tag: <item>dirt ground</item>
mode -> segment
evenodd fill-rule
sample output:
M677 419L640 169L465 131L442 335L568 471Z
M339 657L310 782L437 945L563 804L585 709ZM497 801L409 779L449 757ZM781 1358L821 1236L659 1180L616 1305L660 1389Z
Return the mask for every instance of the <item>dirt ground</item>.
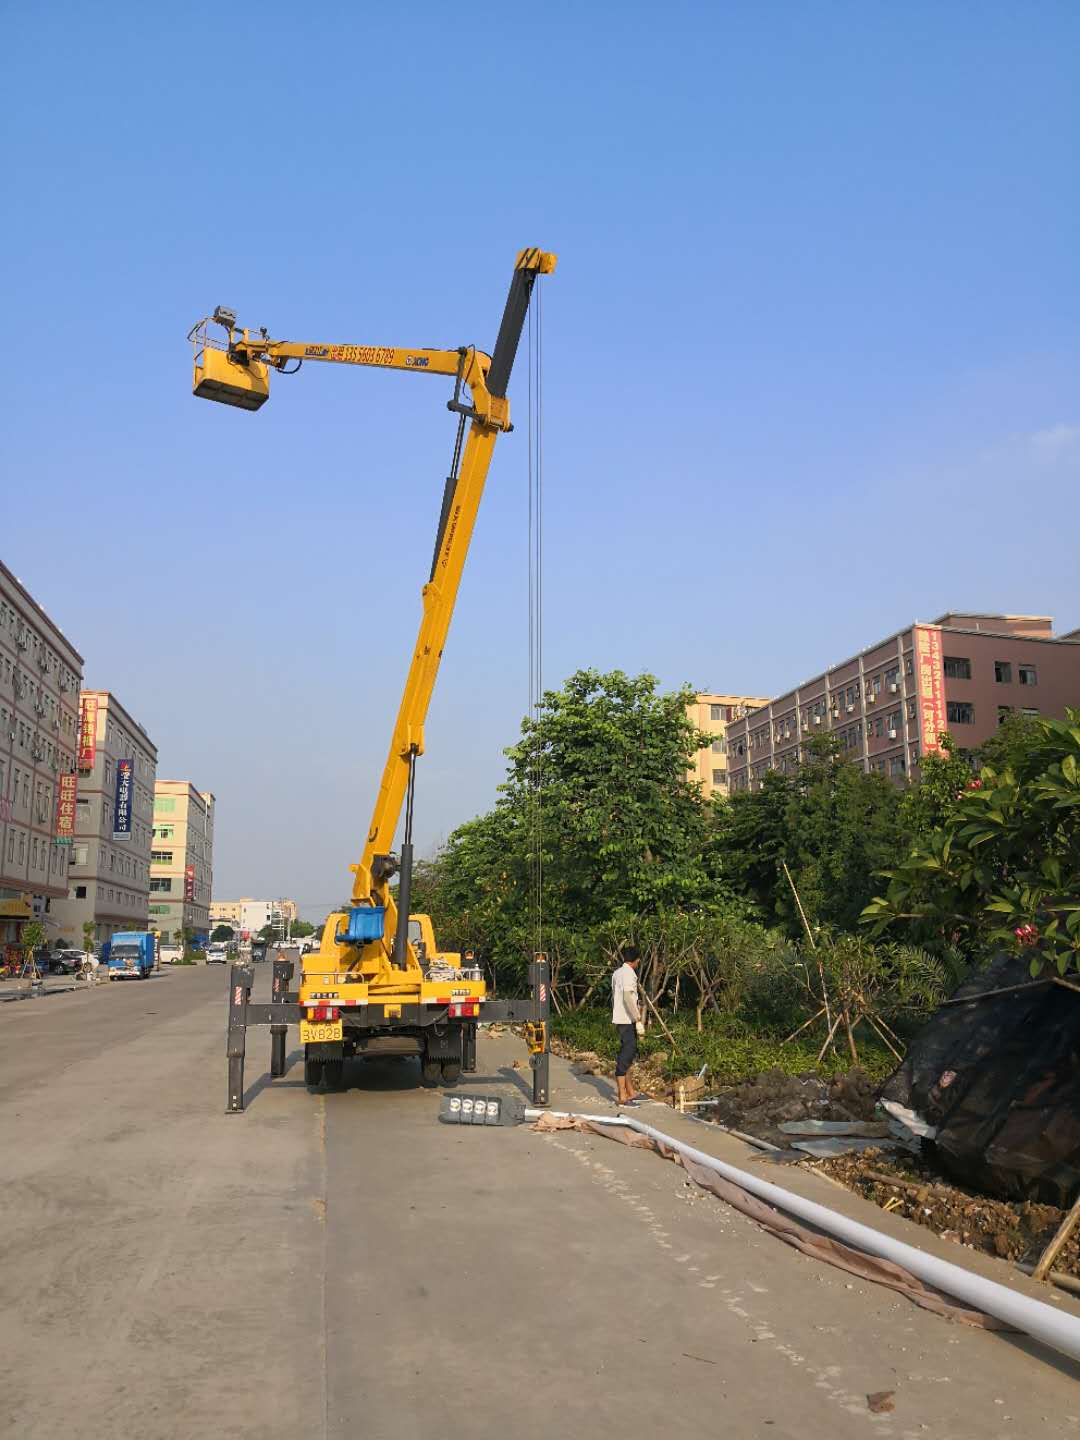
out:
M1004 1201L961 1188L942 1178L927 1159L870 1150L817 1163L815 1167L879 1205L904 1216L957 1243L1020 1263L1034 1264L1062 1222L1065 1212L1051 1205L1021 1201ZM1080 1278L1080 1233L1074 1232L1054 1263L1054 1269ZM893 1177L901 1184L890 1184L880 1177Z
M1050 1204L996 1199L957 1186L935 1170L931 1159L900 1152L874 1149L830 1159L803 1162L874 1202L960 1244L1018 1263L1035 1264L1066 1213ZM854 1067L847 1075L831 1079L813 1075L792 1076L774 1069L740 1083L712 1088L707 1094L719 1104L698 1110L700 1117L745 1132L783 1148L791 1141L778 1127L782 1122L800 1120L858 1121L876 1118L876 1088L867 1073ZM668 1057L660 1052L634 1068L637 1087L657 1099L672 1099L673 1083L664 1073ZM613 1065L592 1052L581 1052L555 1039L552 1049L572 1062L578 1073L613 1074ZM1080 1277L1080 1225L1055 1261L1054 1270Z

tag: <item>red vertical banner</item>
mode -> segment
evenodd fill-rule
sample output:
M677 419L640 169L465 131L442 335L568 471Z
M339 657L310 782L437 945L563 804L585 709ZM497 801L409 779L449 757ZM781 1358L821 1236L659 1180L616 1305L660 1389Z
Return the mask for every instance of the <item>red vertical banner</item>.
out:
M947 716L945 699L941 631L937 627L917 626L915 630L915 657L919 703L921 752L925 754L940 752L939 734L947 729Z
M190 901L194 899L195 895L195 868L194 864L190 864L185 867L184 890L184 895L185 901Z
M55 833L59 843L70 844L75 832L77 785L77 775L73 773L59 775L57 786L57 803Z
M83 771L88 771L93 768L96 752L96 738L98 715L98 697L94 695L83 695L80 700L80 719L78 753L78 768Z

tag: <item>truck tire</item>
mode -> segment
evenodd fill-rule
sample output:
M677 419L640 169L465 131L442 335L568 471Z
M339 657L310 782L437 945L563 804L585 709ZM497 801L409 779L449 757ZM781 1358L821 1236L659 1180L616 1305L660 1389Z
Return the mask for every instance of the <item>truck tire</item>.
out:
M442 1077L442 1067L438 1059L431 1059L424 1055L421 1060L421 1084L428 1088L433 1088L439 1084Z
M455 1059L442 1062L441 1067L441 1079L443 1084L447 1086L453 1086L459 1081L462 1071L462 1064L460 1060Z

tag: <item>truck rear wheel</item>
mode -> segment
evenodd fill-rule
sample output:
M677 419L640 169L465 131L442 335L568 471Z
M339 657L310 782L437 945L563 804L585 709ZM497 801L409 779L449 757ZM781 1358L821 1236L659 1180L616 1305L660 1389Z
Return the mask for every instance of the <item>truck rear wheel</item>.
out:
M461 1061L455 1059L442 1062L441 1067L441 1079L443 1084L449 1086L455 1085L460 1078L462 1067Z
M442 1068L438 1059L430 1059L425 1055L421 1062L421 1080L423 1085L430 1088L438 1085L442 1077Z

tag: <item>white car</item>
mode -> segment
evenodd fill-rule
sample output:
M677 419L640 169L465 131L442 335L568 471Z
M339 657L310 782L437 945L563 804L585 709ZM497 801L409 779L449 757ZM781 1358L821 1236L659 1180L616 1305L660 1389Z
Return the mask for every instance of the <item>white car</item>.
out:
M206 954L206 964L227 963L228 958L226 945L222 943L209 944Z
M178 962L182 957L183 952L181 947L174 945L161 945L159 951L159 959L162 964L170 964Z

